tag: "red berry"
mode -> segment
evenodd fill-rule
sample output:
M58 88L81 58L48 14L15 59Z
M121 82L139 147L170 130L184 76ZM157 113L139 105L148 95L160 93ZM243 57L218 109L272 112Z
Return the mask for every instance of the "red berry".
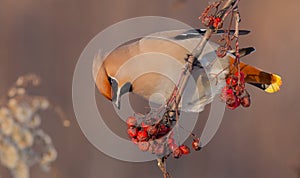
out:
M214 17L212 16L207 16L205 17L204 17L202 21L205 26L211 26L212 25L214 21Z
M172 156L177 159L181 157L182 155L182 153L180 149L179 148L178 146L177 148L173 150Z
M235 103L237 99L237 97L233 94L228 94L225 96L226 100L226 104L231 105L235 104Z
M137 122L136 118L132 116L131 116L129 117L128 117L126 122L128 127L131 127L136 126Z
M226 84L229 86L236 86L238 82L238 79L236 77L230 76L232 77L228 77L226 80Z
M146 152L144 151L148 151L150 144L148 142L142 141L143 142L139 142L138 145L138 146L140 150Z
M234 93L233 89L230 88L226 90L226 95L232 95Z
M157 129L155 125L151 126L150 125L147 129L148 134L153 136L154 135L158 134L157 133Z
M190 152L189 146L188 148L186 145L182 145L178 148L180 149L182 154L185 155L189 154Z
M175 152L173 151L179 147L174 143L171 143L170 145L169 143L169 147L172 152Z
M242 97L240 100L241 105L244 107L249 107L251 104L250 95L245 95L247 96Z
M237 96L239 96L243 94L244 92L244 88L245 90L244 86L240 85L237 85L235 88L236 97Z
M140 131L139 131L137 135L137 139L140 141L145 141L148 137L148 135L146 131L142 130Z
M141 126L144 130L147 130L149 126L150 125L147 125L144 121L143 123L142 121Z
M231 77L227 77L229 78L226 78L226 83L227 85L231 85Z
M216 22L221 22L221 18L218 17L216 18L215 19Z
M136 137L138 133L138 129L135 127L129 127L127 131L128 134L130 138L132 138Z
M222 89L221 95L221 99L225 101L226 101L227 95L232 95L235 93L233 91L230 87L226 86Z
M174 143L174 139L172 138L168 138L168 145L173 144Z
M218 22L214 22L213 25L214 28L216 28L220 25L219 24Z
M232 110L236 109L240 104L240 102L239 98L233 95L231 96L227 95L229 96L226 101L227 107L228 108Z
M216 28L221 28L221 24L220 21L221 23L221 18L218 17L214 19L213 23L213 27Z
M159 129L159 134L161 135L165 135L169 130L170 129L163 124L160 124Z
M197 141L195 138L192 143L192 146L195 151L197 151L201 150L200 142L198 138Z

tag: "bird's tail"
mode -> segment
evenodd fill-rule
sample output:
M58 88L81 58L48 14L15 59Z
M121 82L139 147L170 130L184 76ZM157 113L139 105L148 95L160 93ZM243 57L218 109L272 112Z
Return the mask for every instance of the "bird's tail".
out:
M282 84L282 81L280 76L275 74L269 73L257 68L242 62L240 62L240 71L244 73L245 75L245 82L257 87L269 93L273 93L279 91ZM232 67L235 65L233 65L235 60L234 58L231 58L230 65L230 70L233 74L234 73L236 72L236 68Z

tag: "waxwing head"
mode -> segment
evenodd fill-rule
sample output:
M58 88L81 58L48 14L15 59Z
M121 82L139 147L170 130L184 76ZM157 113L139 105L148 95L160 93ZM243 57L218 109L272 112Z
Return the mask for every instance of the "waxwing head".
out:
M127 93L132 91L132 84L130 82L126 82L126 83L120 86L118 80L116 78L110 77L109 77L111 82L110 85L111 83L112 98L113 99L111 99L114 105L119 109L120 109L120 99L123 94Z
M120 97L124 94L131 91L132 89L132 84L129 82L123 83L125 84L120 84L118 80L114 77L108 74L105 68L105 67L104 63L99 70L99 71L96 78L96 84L101 94L105 96L108 99L112 101L115 106L119 109L120 109Z

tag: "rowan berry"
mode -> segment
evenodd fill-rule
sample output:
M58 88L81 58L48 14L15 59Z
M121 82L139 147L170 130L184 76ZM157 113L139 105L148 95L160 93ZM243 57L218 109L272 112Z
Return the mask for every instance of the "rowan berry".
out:
M177 159L181 157L182 155L182 153L180 149L179 148L178 146L177 148L173 150L172 156Z
M147 140L148 136L148 133L146 131L142 130L141 130L140 131L139 130L137 134L137 138L139 141L143 141Z
M192 143L192 146L195 151L197 151L201 150L200 142L199 139L194 139Z
M241 105L244 107L249 107L251 104L250 95L245 95L247 96L242 97L240 100Z
M180 147L179 145L179 149L180 149L182 154L185 155L189 154L190 152L190 148L185 145L181 145Z
M136 126L137 122L137 119L135 117L131 116L129 117L128 117L126 122L128 127Z
M138 142L138 146L141 151L145 151L144 152L149 150L149 148L150 144L148 142L144 141L140 142Z
M158 131L157 127L154 125L153 126L149 126L147 129L148 134L152 136L156 135Z
M135 138L136 137L138 133L138 129L135 127L129 127L127 130L127 132L130 138Z

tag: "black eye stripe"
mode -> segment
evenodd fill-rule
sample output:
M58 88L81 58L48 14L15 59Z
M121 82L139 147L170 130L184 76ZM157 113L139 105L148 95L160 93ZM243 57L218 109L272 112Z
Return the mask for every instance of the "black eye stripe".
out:
M118 86L118 84L117 80L113 78L108 76L108 80L111 86Z
M117 95L119 94L119 97L128 92L132 92L132 84L129 82L125 83L120 89L119 93L118 93L119 85L118 81L112 77L108 76L107 78L109 82L111 87L112 97L112 101L115 101L117 99Z
M107 77L109 78L107 78L110 84L111 88L112 96L112 100L115 101L117 97L118 87L118 81L115 79L109 76Z

